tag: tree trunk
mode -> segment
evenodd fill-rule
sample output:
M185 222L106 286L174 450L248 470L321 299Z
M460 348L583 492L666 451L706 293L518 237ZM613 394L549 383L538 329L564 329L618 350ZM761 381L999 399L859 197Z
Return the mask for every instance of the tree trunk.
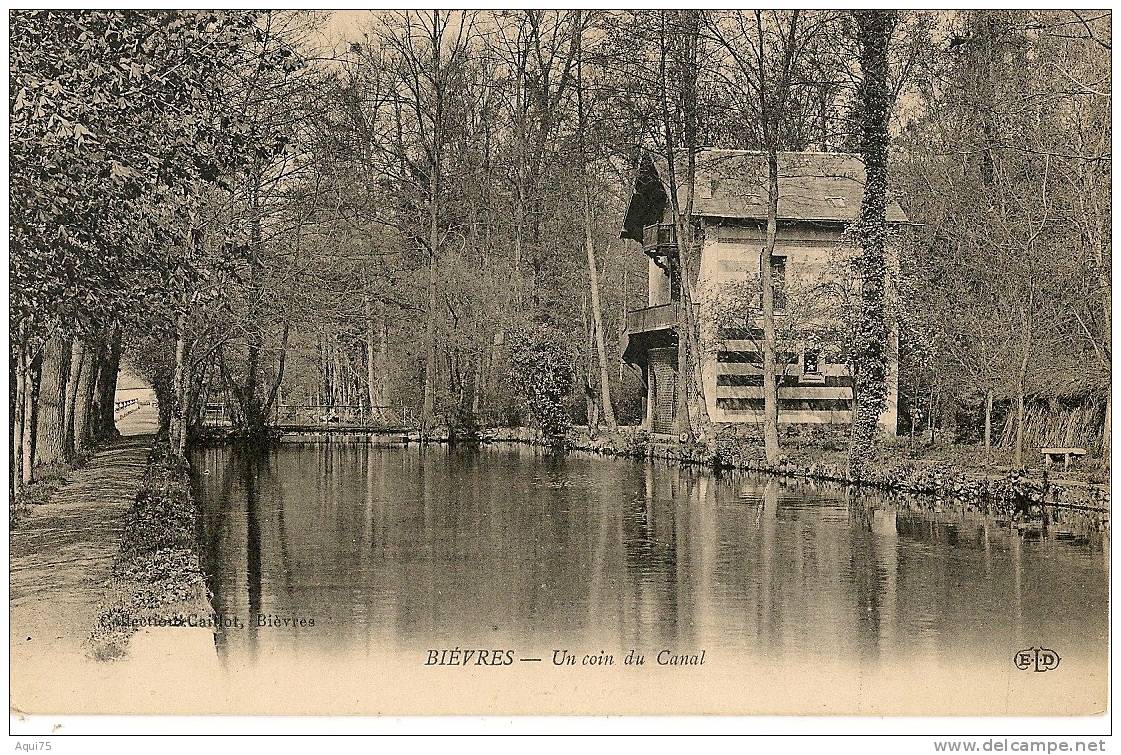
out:
M889 332L886 309L887 266L886 262L888 162L888 124L893 104L893 93L890 86L888 47L898 17L895 11L863 10L853 12L857 33L862 80L860 85L861 135L861 152L865 167L865 188L857 230L863 247L859 261L860 279L860 308L854 358L858 365L855 378L860 397L859 411L852 432L849 455L850 475L860 479L864 463L871 457L877 425L886 405L889 350Z
M74 337L71 341L70 347L69 370L65 391L66 400L65 421L63 433L63 461L68 462L76 456L75 435L76 413L79 407L79 389L84 366L86 349L79 337Z
M1024 427L1025 400L1024 393L1024 382L1022 378L1017 381L1017 399L1014 456L1013 459L1013 466L1017 468L1023 468L1023 449Z
M380 406L379 415L383 420L387 419L388 403L388 393L387 377L389 373L390 357L389 350L389 329L385 301L380 301L378 311L378 348L375 366L378 379L375 395Z
M680 26L670 31L666 25L667 14L662 14L662 41L659 66L660 98L664 154L668 167L668 198L676 233L677 249L676 262L679 296L677 324L678 352L677 386L678 390L678 410L675 424L681 434L710 439L712 427L705 400L703 381L699 379L702 356L700 351L694 280L699 272L699 265L693 266L693 255L701 251L696 248L693 217L698 139L697 108L697 75L701 42L701 12L697 10L682 11ZM679 93L681 110L684 116L679 133L675 136L675 118L671 113L679 104L670 105L674 90ZM671 63L671 54L666 42L670 36L677 36L682 46L681 58ZM683 151L685 158L684 180L679 182L677 158ZM677 81L669 81L674 69L682 77ZM684 202L679 202L679 191L684 192Z
M28 372L25 376L25 395L23 421L24 427L22 447L22 471L23 481L25 485L31 481L34 471L36 457L38 430L39 400L44 349L41 347L28 366Z
M993 390L990 388L986 390L984 406L984 446L986 457L990 456L992 444L991 439L993 399Z
M481 415L482 403L482 395L485 389L485 374L484 363L486 360L486 350L480 350L475 359L474 370L474 381L471 411L477 425L482 425Z
M18 353L9 343L9 350L9 470L15 469L15 462L14 449L18 442L19 434L17 426L17 415L19 408L22 404L19 399L17 374L18 366ZM15 475L9 473L9 488L10 496L15 496L16 484Z
M1111 268L1103 263L1106 258L1104 245L1100 243L1096 246L1098 252L1097 265L1099 271L1099 285L1102 292L1101 300L1104 326L1104 331L1107 345L1111 343L1112 310L1111 277ZM1111 386L1107 385L1104 419L1101 445L1102 457L1108 469L1110 463L1111 437ZM1107 375L1111 375L1111 364L1107 362L1106 367ZM1102 238L1105 234L1099 231L1098 238ZM1109 362L1111 362L1111 351L1109 351L1110 357Z
M67 397L66 389L70 366L70 340L56 334L48 342L44 351L42 363L42 380L38 412L36 454L37 464L50 465L65 461L65 441Z
M589 321L587 299L581 298L581 309L583 332L581 382L585 400L586 418L589 434L594 438L598 431L599 417L594 375L595 371L593 351L594 347L594 325Z
M246 431L251 435L256 435L261 431L264 421L261 410L259 385L260 379L260 360L263 341L259 329L253 328L248 338L246 379L240 390Z
M603 419L609 431L618 429L611 399L610 382L606 351L596 258L594 247L592 203L587 181L585 181L584 202L585 236L585 245L590 285L592 317L598 359L600 392Z
M159 396L157 405L158 413L158 424L157 437L162 441L171 442L174 407L174 391L172 390L165 395ZM235 402L228 402L232 410Z
M1102 439L1102 457L1108 466L1110 462L1111 435L1111 391L1107 388Z
M96 408L94 427L95 437L99 440L114 439L120 436L115 425L114 408L116 390L122 346L120 329L119 325L113 324L105 348L104 361L99 370L94 403Z
M266 420L271 415L284 377L290 332L290 323L285 320L282 330L280 349L276 374L268 392L263 411L263 416Z
M436 352L437 269L438 259L437 252L439 241L439 226L438 187L434 185L431 196L429 238L429 267L425 329L425 347L426 351L421 428L421 435L425 438L435 424L435 400L437 375Z
M83 350L81 372L76 394L72 441L77 451L88 451L93 445L92 425L94 392L99 365L98 348L87 347Z
M207 399L210 363L206 362L200 367L198 377L190 382L187 405L187 416L186 433L188 441L192 436L195 429L202 424L204 413L204 404Z
M610 432L618 429L611 399L610 380L606 352L603 313L600 296L598 270L594 245L594 217L589 168L590 163L585 138L587 131L584 101L583 58L581 53L577 67L577 96L580 149L582 161L584 238L589 278L593 328L598 359L599 384L603 418ZM582 33L577 33L572 41L582 53ZM581 11L576 11L576 25L580 26Z
M181 449L185 449L187 402L187 342L185 332L185 315L181 313L177 317L175 362L174 372L172 406L169 418L170 422L169 442L172 453L182 455Z
M774 287L772 263L777 234L777 222L779 191L778 162L776 149L770 148L767 155L768 175L768 210L765 245L761 257L761 277L763 324L764 445L767 461L772 464L778 461L781 451L778 433L778 403L775 348L776 342L774 311Z
M371 419L378 416L382 402L379 396L377 371L375 361L378 348L371 302L368 295L363 295L366 332L366 340L367 394L369 410Z
M26 433L25 422L27 372L26 345L22 344L16 346L14 358L15 365L14 376L14 400L11 406L12 410L10 448L10 494L14 497L22 493L25 480L23 469L23 439Z
M1021 307L1021 358L1017 375L1016 391L1017 403L1014 455L1013 461L1015 468L1023 468L1024 448L1025 386L1032 344L1032 330L1034 326L1033 310L1034 306L1034 288L1029 286L1029 293L1027 307Z

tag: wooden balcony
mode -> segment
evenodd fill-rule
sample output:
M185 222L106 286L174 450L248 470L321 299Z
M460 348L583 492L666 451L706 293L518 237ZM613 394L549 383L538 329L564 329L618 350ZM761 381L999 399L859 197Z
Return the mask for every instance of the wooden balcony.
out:
M643 251L649 256L662 256L676 252L677 248L676 232L674 224L661 223L643 227Z
M670 346L676 343L676 328L678 313L676 301L666 304L647 307L627 312L627 328L623 343L623 358L631 364L646 364L646 353L649 348Z
M627 332L630 336L661 330L670 330L676 327L677 319L677 302L672 302L667 304L652 306L627 312Z

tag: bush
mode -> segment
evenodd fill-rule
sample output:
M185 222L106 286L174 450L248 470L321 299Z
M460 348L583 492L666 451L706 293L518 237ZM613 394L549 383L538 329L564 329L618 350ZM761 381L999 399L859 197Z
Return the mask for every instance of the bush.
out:
M513 387L544 434L554 437L563 435L571 423L564 405L571 392L575 377L574 358L567 340L560 334L544 325L540 325L533 329L513 332L510 347L511 380Z

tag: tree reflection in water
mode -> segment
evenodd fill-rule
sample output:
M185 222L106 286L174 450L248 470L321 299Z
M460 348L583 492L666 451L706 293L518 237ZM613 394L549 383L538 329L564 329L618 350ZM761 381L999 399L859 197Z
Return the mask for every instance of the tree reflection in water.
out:
M203 510L206 567L216 610L227 614L314 618L315 626L282 631L253 626L218 637L223 658L250 662L280 653L375 653L442 642L545 651L558 646L614 652L670 646L681 653L696 647L774 662L808 658L843 659L867 669L924 658L1006 666L1010 638L1061 637L1086 657L1105 657L1108 522L1060 511L1041 539L1024 539L1018 526L966 506L746 475L580 455L561 456L522 446L395 448L342 443L278 447L259 453L223 448L201 449L195 458L197 496Z

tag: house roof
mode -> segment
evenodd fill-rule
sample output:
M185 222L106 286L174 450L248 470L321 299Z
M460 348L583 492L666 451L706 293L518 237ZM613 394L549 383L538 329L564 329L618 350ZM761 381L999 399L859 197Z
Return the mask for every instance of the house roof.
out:
M779 152L779 199L778 216L780 220L849 223L859 216L865 181L864 165L859 155L850 153ZM757 220L765 220L767 215L767 173L765 153L745 150L705 149L696 154L694 215L707 217ZM641 239L642 227L659 221L668 196L666 159L646 156L640 164L631 201L623 223L622 238ZM896 201L889 198L886 220L893 223L905 223L908 219ZM679 195L684 201L683 190L679 186Z

